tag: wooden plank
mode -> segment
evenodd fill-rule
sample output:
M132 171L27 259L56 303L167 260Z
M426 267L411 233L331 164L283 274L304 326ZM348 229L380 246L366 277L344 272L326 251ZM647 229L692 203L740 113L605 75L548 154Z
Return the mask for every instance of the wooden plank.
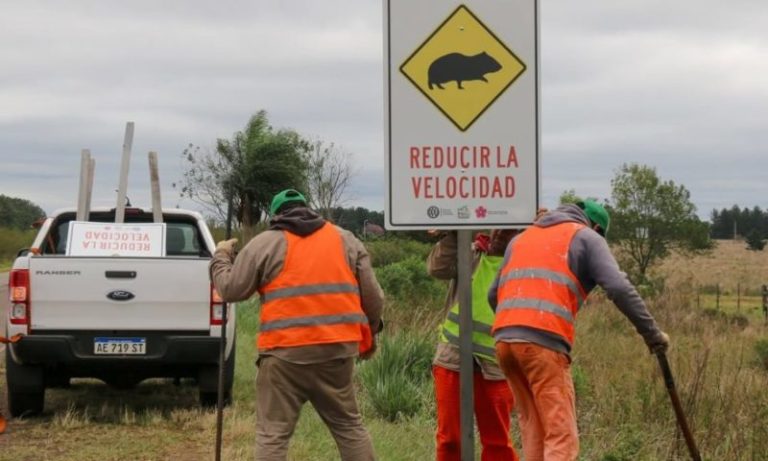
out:
M90 215L92 200L93 185L94 181L95 165L95 159L91 157L89 160L88 171L88 175L86 183L86 197L85 210L84 217L86 221L90 221Z
M86 219L87 199L87 180L90 163L90 151L87 149L82 149L81 154L81 163L79 185L76 218L77 221L83 221Z
M125 208L127 191L127 182L130 163L130 159L134 129L134 122L127 122L126 127L123 148L119 182L115 221L117 223L124 223Z
M158 163L157 153L153 151L148 153L150 175L153 218L155 223L162 223L163 219L161 203L161 194L159 182Z

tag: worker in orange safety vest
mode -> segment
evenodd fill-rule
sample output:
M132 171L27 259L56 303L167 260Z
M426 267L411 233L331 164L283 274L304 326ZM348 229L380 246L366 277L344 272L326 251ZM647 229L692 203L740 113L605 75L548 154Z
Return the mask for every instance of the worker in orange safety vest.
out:
M564 205L537 218L533 225L514 238L507 247L502 265L488 293L488 301L496 313L492 333L496 341L496 354L501 368L511 386L517 405L525 461L572 461L577 459L579 449L574 390L570 369L576 315L592 289L599 285L634 326L651 350L666 350L670 339L659 328L632 284L620 270L604 237L609 228L610 218L606 209L595 201L587 200L576 204Z
M374 334L382 329L383 292L374 274L366 248L353 234L330 223L308 207L305 197L297 190L289 189L276 194L271 203L269 229L256 236L234 257L235 239L219 242L210 266L211 279L224 301L239 301L247 299L258 292L261 300L260 331L257 342L258 349L256 459L261 461L286 460L289 442L304 403L310 402L331 431L344 461L366 461L375 459L370 437L363 425L352 381L355 357L369 358L375 350Z
M17 342L21 339L22 335L18 334L8 338L0 336L0 344L8 344ZM7 427L7 423L5 419L1 413L0 415L0 434L2 434L6 431Z

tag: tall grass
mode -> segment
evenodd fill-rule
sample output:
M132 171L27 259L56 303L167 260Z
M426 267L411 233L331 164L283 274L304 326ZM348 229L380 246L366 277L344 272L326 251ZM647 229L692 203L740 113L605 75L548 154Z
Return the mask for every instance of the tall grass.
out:
M404 418L410 418L427 408L433 400L431 381L431 362L434 351L434 338L427 335L401 331L393 334L383 334L378 341L378 350L376 356L371 360L362 364L359 368L358 376L367 400L377 416L391 422L396 422Z

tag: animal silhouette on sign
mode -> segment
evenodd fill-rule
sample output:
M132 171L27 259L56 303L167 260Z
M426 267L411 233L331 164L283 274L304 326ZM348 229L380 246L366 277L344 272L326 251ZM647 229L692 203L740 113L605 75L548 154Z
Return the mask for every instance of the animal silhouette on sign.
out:
M453 81L457 81L458 89L464 89L461 82L477 80L488 81L485 77L485 74L496 72L503 68L492 56L484 52L472 56L468 56L458 53L451 53L440 57L433 61L428 70L428 86L431 91L435 85L440 89L444 89L442 84Z

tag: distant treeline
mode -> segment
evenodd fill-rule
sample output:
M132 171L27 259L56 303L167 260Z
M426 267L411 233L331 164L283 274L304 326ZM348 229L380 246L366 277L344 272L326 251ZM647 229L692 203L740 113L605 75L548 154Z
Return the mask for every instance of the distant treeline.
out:
M31 229L32 223L41 218L45 217L45 213L40 207L25 199L11 197L0 194L0 227L25 231Z
M748 237L751 235L757 235L761 238L768 238L768 209L763 210L757 205L751 209L746 207L742 208L734 204L730 209L714 210L712 211L710 232L713 239L731 239L735 237Z

